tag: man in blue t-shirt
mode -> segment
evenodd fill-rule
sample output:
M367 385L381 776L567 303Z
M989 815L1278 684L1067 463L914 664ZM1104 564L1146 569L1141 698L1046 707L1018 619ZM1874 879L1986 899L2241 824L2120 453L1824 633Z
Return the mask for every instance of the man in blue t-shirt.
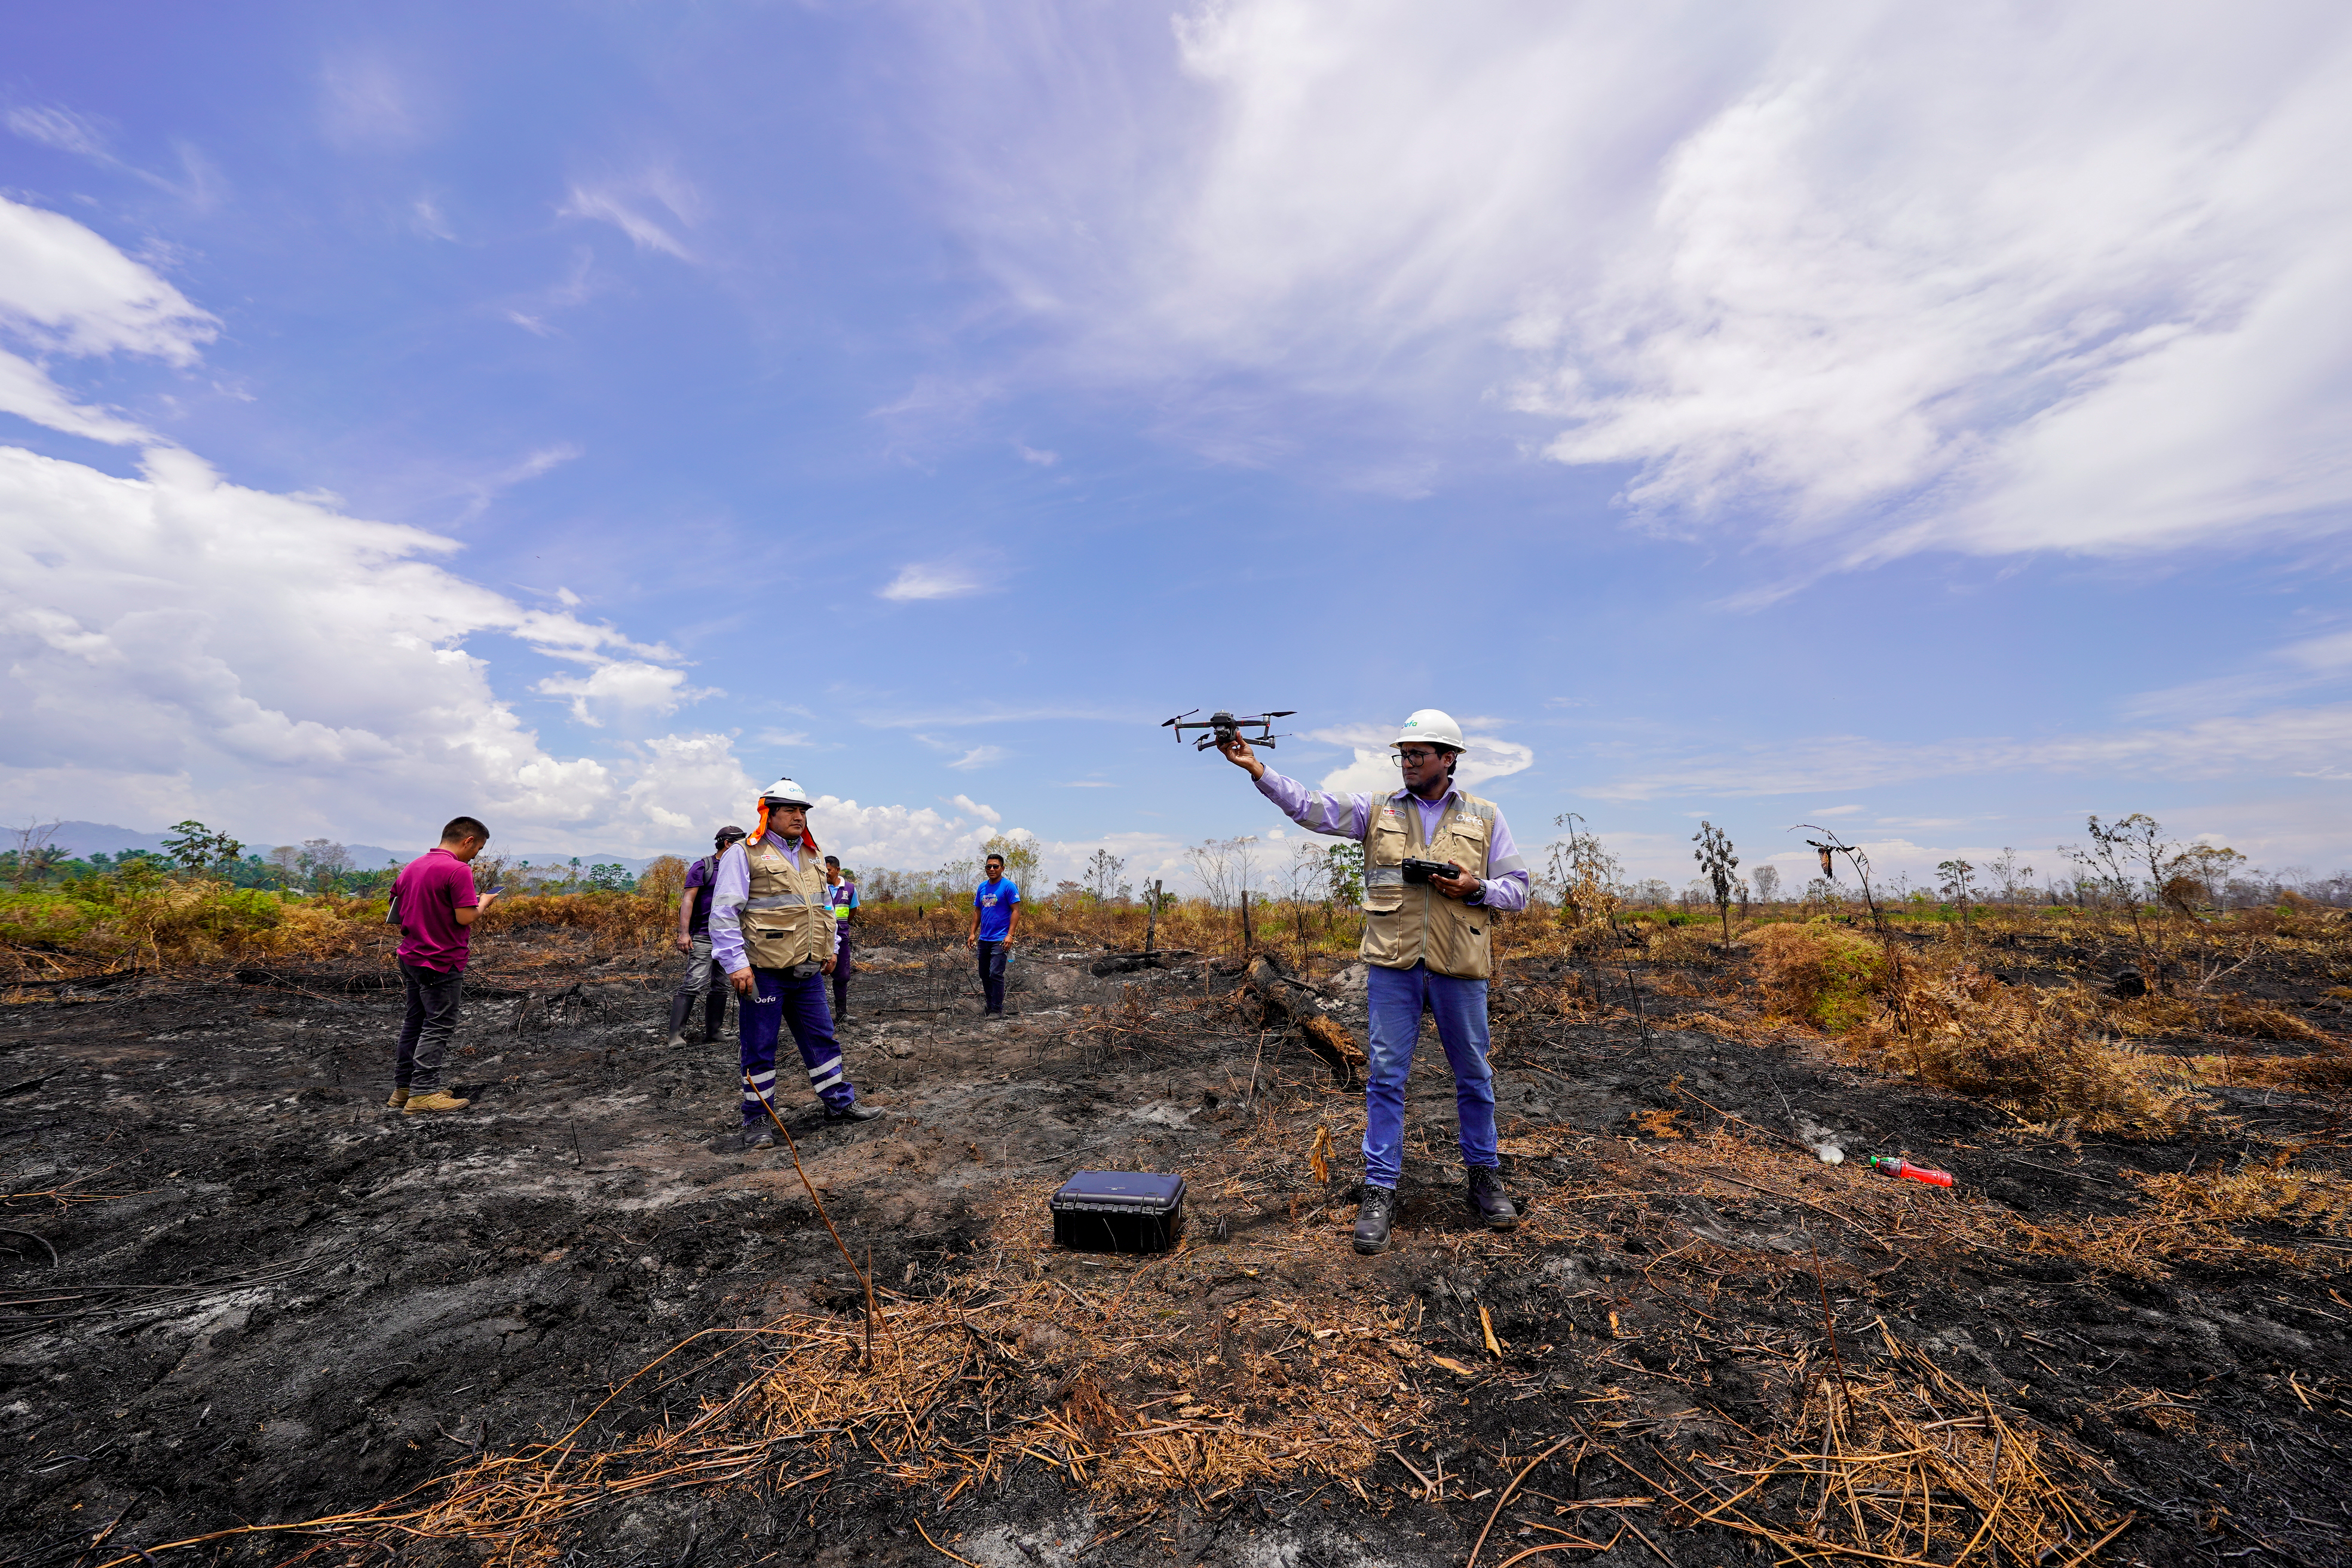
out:
M986 1000L986 1016L1003 1016L1005 987L1004 975L1017 922L1020 896L1016 884L1003 877L1004 862L1002 855L991 854L985 861L987 879L974 890L972 923L967 944L975 948Z
M833 1013L837 1026L847 1023L847 994L849 979L853 973L851 913L859 907L855 878L843 870L836 856L824 856L828 885L827 900L836 922L835 966L832 977Z

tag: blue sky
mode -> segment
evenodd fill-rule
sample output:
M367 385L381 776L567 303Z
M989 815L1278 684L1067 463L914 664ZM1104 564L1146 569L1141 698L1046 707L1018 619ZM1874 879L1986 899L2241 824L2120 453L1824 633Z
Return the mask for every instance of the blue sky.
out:
M2277 867L2352 863L2352 640L2342 544L2352 505L2352 209L2338 153L2352 125L2352 37L2338 6L1989 8L1956 19L1891 6L1688 7L1003 5L70 6L17 15L0 95L0 807L151 828L193 815L265 844L321 835L397 845L472 809L517 851L691 849L782 771L829 797L818 832L866 862L937 866L992 828L1035 834L1062 875L1098 845L1172 875L1183 843L1282 827L1236 773L1153 728L1182 708L1297 708L1286 769L1369 787L1387 730L1414 707L1449 708L1479 739L1469 770L1533 845L1578 810L1643 874L1684 879L1697 817L1794 868L1790 823L1832 819L1894 869L2012 845L2047 871L2086 813L2144 811Z

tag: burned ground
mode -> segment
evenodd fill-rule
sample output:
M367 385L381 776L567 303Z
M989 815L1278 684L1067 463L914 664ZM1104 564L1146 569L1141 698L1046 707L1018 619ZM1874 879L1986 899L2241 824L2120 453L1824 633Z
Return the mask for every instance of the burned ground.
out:
M738 1150L732 1047L663 1045L667 963L543 930L484 943L453 1068L470 1111L426 1121L383 1108L396 1003L378 959L52 985L0 1012L1 1392L9 1562L94 1564L237 1525L321 1524L183 1549L225 1561L819 1562L1449 1563L1499 1563L1538 1545L1564 1560L1696 1564L1885 1560L2095 1562L2344 1562L2351 1321L2339 1104L2262 1068L2321 1051L2340 1007L2326 973L2276 958L2233 977L2248 1005L2294 1010L2304 1034L2228 1047L2252 1066L2202 1089L2206 1110L2162 1137L2089 1133L1866 1071L1819 1038L1738 1014L1737 971L1561 951L1507 963L1495 1001L1507 1183L1528 1219L1509 1236L1479 1230L1460 1201L1451 1084L1432 1040L1414 1070L1399 1247L1368 1260L1347 1248L1361 1099L1236 1000L1231 962L1096 976L1093 952L1024 950L1009 1022L982 1022L957 949L879 948L844 1034L854 1079L890 1116L854 1130L793 1124L821 1215L785 1152ZM1179 1254L1140 1260L1056 1251L1043 1199L1073 1169L1186 1171L1191 1229ZM2115 958L2020 940L2004 983L2057 986ZM1308 976L1336 1019L1361 1038L1360 989L1331 963ZM1868 1173L1864 1152L1903 1153L1956 1175L1948 1192ZM883 1310L870 1352L861 1270ZM2186 1033L2154 1048L2211 1053Z

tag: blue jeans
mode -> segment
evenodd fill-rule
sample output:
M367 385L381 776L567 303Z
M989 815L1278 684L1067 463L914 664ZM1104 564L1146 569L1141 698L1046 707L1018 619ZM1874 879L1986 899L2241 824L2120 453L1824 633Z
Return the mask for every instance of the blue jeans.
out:
M829 1110L845 1110L856 1100L856 1090L845 1077L845 1065L827 1006L825 977L819 973L795 980L785 971L754 967L754 995L741 1000L739 1008L740 1057L742 1071L751 1081L741 1092L743 1123L748 1126L766 1121L767 1113L761 1100L773 1101L777 1042L787 1024L809 1078L810 1085Z
M1367 1079L1367 1128L1363 1143L1366 1184L1395 1189L1402 1174L1404 1092L1425 1005L1435 1016L1438 1033L1455 1078L1460 1147L1465 1166L1498 1167L1493 1078L1488 1061L1487 982L1433 974L1420 962L1408 970L1370 966L1367 974L1370 1041Z

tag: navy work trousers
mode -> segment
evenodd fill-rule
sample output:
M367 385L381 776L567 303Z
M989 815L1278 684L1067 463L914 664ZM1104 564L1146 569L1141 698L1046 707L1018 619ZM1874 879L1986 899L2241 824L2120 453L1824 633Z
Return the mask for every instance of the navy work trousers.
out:
M820 973L795 979L790 971L753 967L755 990L739 1004L740 1058L742 1073L751 1080L741 1090L743 1124L764 1121L768 1113L761 1101L773 1101L777 1047L783 1029L788 1026L813 1089L829 1110L843 1110L856 1101L856 1090L845 1075L845 1066L826 1002L824 977Z

